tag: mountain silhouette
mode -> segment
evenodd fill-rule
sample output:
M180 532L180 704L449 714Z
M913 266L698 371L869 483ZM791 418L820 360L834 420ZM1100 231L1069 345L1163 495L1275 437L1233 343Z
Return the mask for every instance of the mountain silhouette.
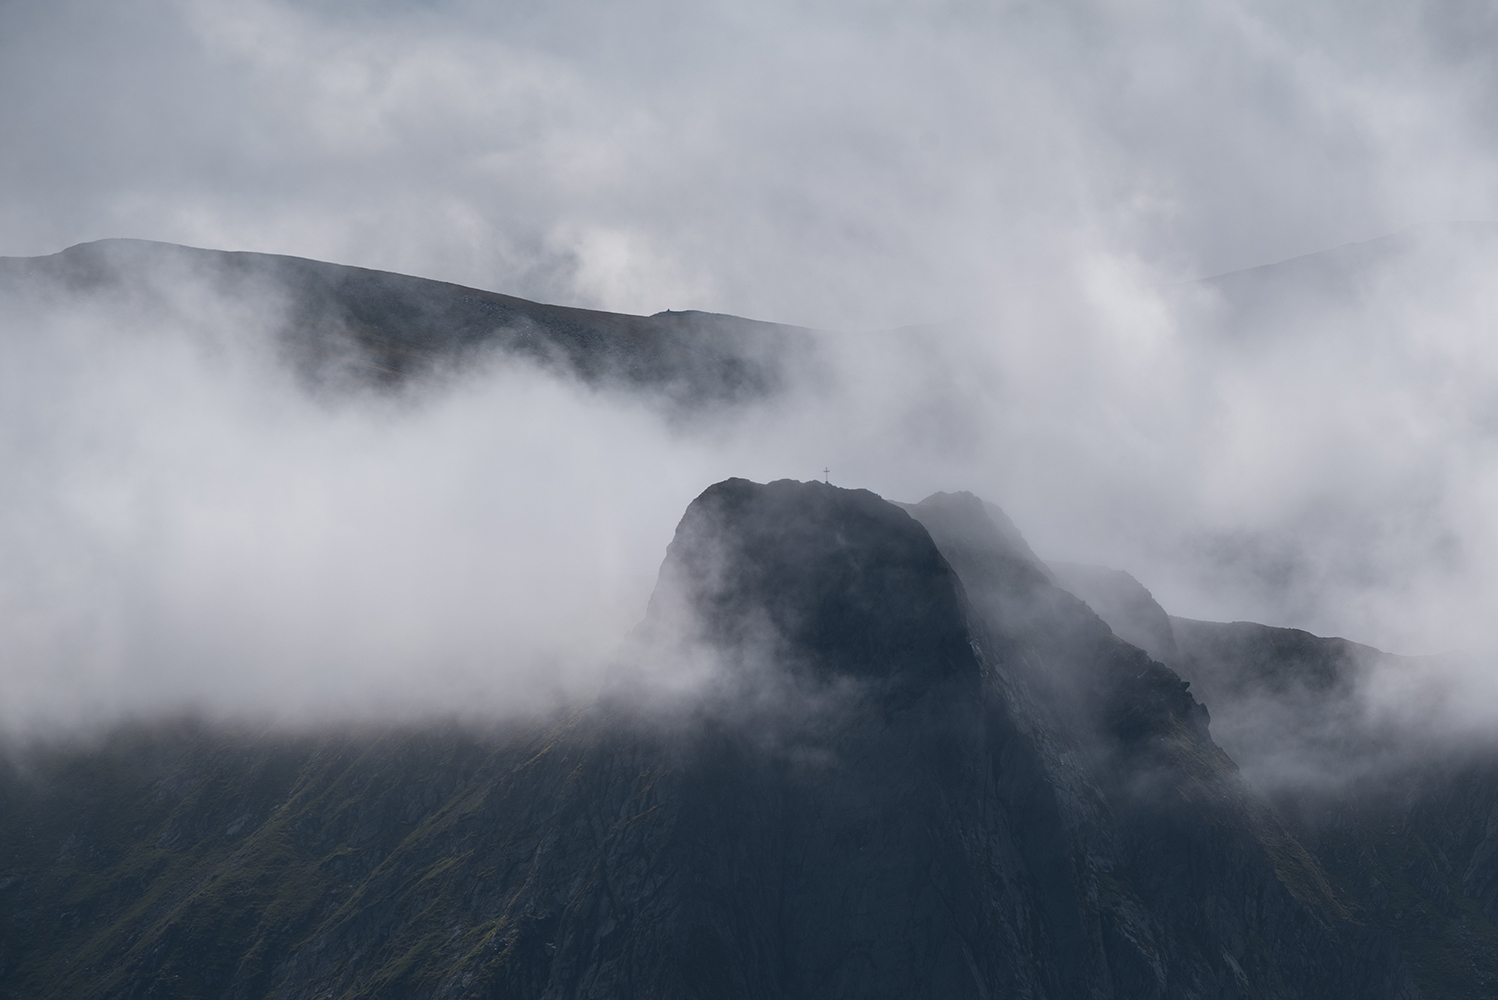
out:
M510 296L417 277L279 255L199 249L140 240L110 239L75 246L43 258L0 258L0 290L15 296L101 302L148 316L167 311L186 290L202 289L225 301L253 304L258 315L275 317L271 334L290 365L318 386L398 385L495 354L526 359L558 374L596 385L617 385L654 394L681 408L730 404L775 393L793 369L811 364L812 333L800 328L694 311L660 313L645 317L537 303Z

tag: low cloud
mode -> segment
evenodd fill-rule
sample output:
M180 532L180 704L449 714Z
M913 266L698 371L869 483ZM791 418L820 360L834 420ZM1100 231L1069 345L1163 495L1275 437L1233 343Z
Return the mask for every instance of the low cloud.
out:
M678 514L700 486L675 457L660 415L640 400L593 393L520 363L487 366L410 393L313 397L279 363L265 326L227 302L199 327L177 318L88 307L8 320L2 342L12 378L3 462L11 470L1 530L8 723L38 716L149 711L164 705L271 715L312 711L529 710L596 685L600 665L642 613L654 570Z
M513 358L490 357L391 392L310 389L283 364L275 343L282 311L274 291L229 298L185 272L147 297L67 300L8 313L2 343L7 377L4 609L9 719L144 711L166 704L251 713L527 711L596 691L623 636L640 618L674 522L699 490L727 476L812 478L829 465L833 480L899 498L964 487L1001 502L1041 554L1128 567L1174 614L1299 626L1412 652L1481 647L1492 596L1490 502L1498 467L1483 416L1492 360L1472 342L1493 261L1482 244L1435 268L1418 246L1371 279L1372 289L1291 331L1228 331L1218 289L1162 283L1124 261L1089 262L1077 301L1019 332L1009 317L883 334L820 334L819 359L774 398L685 420L636 393L584 386Z
M0 252L29 255L116 234L289 253L438 277L538 299L644 312L695 307L821 327L825 379L711 421L671 421L638 397L583 388L513 363L479 365L403 395L311 396L279 366L268 336L278 321L276 290L228 301L187 276L162 302L74 303L0 318L1 606L8 719L130 712L169 702L257 712L531 707L595 690L614 646L641 614L670 530L690 499L714 480L818 476L904 500L967 489L1003 505L1042 556L1128 568L1176 615L1298 626L1411 654L1492 647L1485 622L1498 595L1498 470L1492 238L1429 228L1332 271L1277 272L1255 289L1191 279L1391 232L1411 222L1495 217L1493 20L1459 5L1160 9L1147 4L759 6L554 4L539 8L388 2L347 10L317 3L153 0L125 12L88 0L0 5Z

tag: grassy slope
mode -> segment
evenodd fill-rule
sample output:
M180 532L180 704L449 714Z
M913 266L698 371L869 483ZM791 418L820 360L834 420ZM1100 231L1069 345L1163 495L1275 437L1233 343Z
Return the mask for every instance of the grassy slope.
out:
M567 793L588 771L576 750L564 752L537 731L485 738L394 733L371 739L222 741L188 729L163 740L139 734L119 736L88 755L35 760L33 772L6 775L0 835L6 855L0 862L0 996L219 996L231 981L246 984L245 996L265 995L286 971L287 956L344 997L430 994L445 982L503 983L509 962L544 964L523 896L524 868L545 843L579 829ZM380 942L378 962L356 948L373 937Z
M631 764L631 754L602 753L575 724L492 734L391 732L316 738L228 737L192 727L119 733L90 750L40 754L0 775L0 997L190 997L267 996L280 984L298 983L332 997L534 995L546 977L563 928L556 926L557 903L609 878L598 866L598 845L642 825L670 825L656 788L667 775ZM1313 861L1267 812L1246 833L1259 841L1286 887L1315 911L1341 910L1391 930L1426 1000L1492 997L1498 977L1498 931L1456 885L1419 861L1435 849L1387 817L1362 816L1308 841ZM1188 797L1217 797L1224 761L1182 733L1154 748L1200 778L1182 789ZM1120 915L1136 890L1118 885Z

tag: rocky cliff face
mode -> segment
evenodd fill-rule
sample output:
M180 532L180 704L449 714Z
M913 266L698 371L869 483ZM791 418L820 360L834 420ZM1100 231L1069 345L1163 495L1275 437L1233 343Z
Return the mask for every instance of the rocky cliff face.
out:
M1396 656L1343 639L1245 622L1205 622L1165 616L1164 609L1144 607L1138 584L1124 574L1093 567L1086 574L1057 573L1121 632L1147 624L1157 637L1164 617L1178 653L1174 664L1212 711L1212 732L1260 793L1271 799L1293 835L1313 855L1354 921L1388 929L1424 997L1485 998L1498 993L1498 747L1468 735L1453 740L1423 722L1413 725L1392 706L1375 704L1370 689L1376 677L1422 669L1419 659Z
M705 491L683 517L631 656L707 656L718 680L668 709L634 704L622 692L577 715L493 732L442 730L248 735L211 727L135 727L88 746L53 747L14 756L0 781L0 991L24 996L883 997L1411 997L1416 995L1394 937L1363 914L1211 740L1205 712L1175 673L1121 640L968 495L939 495L907 509L827 484L730 480Z
M1149 591L1127 572L1085 564L1054 562L1048 565L1060 585L1086 602L1112 629L1120 638L1142 649L1159 662L1175 668L1178 664L1180 654L1170 616L1160 606Z
M1119 639L1084 603L1050 583L1034 557L985 525L982 503L967 495L938 495L913 508L956 567L997 649L995 681L1040 749L1049 782L1072 805L1065 835L1076 863L1075 897L1098 899L1095 920L1113 993L1093 982L1085 987L1093 995L1137 996L1332 995L1406 995L1413 989L1381 931L1351 920L1321 867L1237 774L1237 769L1208 736L1207 713L1175 673Z

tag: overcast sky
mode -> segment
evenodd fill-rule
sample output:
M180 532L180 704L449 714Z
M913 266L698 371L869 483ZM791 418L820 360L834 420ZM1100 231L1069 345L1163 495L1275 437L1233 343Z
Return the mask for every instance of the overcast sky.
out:
M719 425L669 426L637 401L591 395L522 369L473 371L443 396L392 410L366 402L329 409L305 397L255 349L275 302L209 302L186 281L165 317L83 305L48 316L0 312L0 627L9 714L112 711L179 696L266 707L296 696L322 708L365 688L393 704L450 673L440 704L533 704L537 675L581 691L640 612L672 527L688 500L717 479L817 476L913 502L933 491L969 489L1003 505L1042 554L1132 570L1173 613L1304 627L1414 653L1493 643L1487 621L1498 599L1497 238L1455 239L1437 227L1381 251L1342 300L1280 302L1247 336L1222 333L1230 302L1189 280L1373 238L1413 225L1498 218L1498 9L1489 4L1113 3L400 3L0 0L0 255L38 255L110 235L298 255L440 278L536 299L635 312L696 308L855 332L941 322L917 332L834 336L823 343L837 383Z
M689 306L822 326L890 327L964 313L1027 273L1014 265L1089 244L1194 278L1380 235L1415 222L1495 217L1498 17L1490 3L840 2L369 3L185 0L3 0L0 24L0 253L33 256L106 235L288 253L438 277L540 299L646 312Z

